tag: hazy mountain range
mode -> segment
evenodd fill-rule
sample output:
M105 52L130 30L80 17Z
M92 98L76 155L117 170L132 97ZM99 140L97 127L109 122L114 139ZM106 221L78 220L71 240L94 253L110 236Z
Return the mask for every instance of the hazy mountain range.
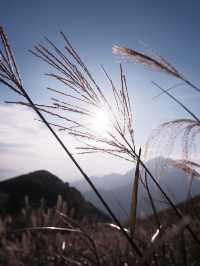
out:
M92 180L114 212L121 220L125 220L128 218L130 206L130 200L134 173L135 169L133 169L122 175L114 173L100 177L91 177ZM190 180L189 175L178 167L176 165L176 161L161 157L157 157L147 162L146 165L159 182L162 187L176 204L186 200L188 196L188 191ZM139 217L150 215L152 212L146 190L140 182L139 188L138 203L138 209L137 213ZM90 189L84 180L80 180L72 183L72 185L78 189L82 193L86 200L88 200L93 203L96 207L104 211L105 210L101 203ZM154 197L157 208L159 210L170 207L163 198L161 194L151 180L149 178L149 186L153 197ZM196 195L200 194L200 179L194 177L192 184L192 197Z
M24 199L26 195L29 197L32 207L38 207L40 203L41 198L45 199L45 203L47 207L53 207L55 206L58 195L62 195L63 199L67 202L69 209L74 208L77 218L95 216L102 220L107 220L108 216L102 213L106 211L102 205L88 185L85 180L76 181L69 184L64 182L54 175L46 171L42 170L13 178L0 182L0 213L7 212L17 213L24 205ZM130 200L135 169L131 169L125 175L114 173L100 177L91 177L91 179L113 211L122 221L127 220L129 216L130 206ZM185 201L188 196L188 190L190 179L185 170L181 170L173 160L159 157L145 163L154 176L158 179L161 186L169 195L175 204ZM146 190L140 181L139 187L138 202L138 217L144 217L150 215L152 212ZM149 187L156 204L157 209L161 210L169 207L159 191L150 179L149 181ZM192 185L192 196L200 195L200 179L194 178Z

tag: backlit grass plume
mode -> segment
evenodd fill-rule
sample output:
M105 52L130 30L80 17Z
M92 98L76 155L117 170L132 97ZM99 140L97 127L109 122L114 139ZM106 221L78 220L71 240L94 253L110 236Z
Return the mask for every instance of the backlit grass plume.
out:
M182 170L193 179L194 177L193 172L196 171L195 168L199 163L199 159L196 155L199 151L199 142L200 124L200 120L197 115L182 102L169 92L169 89L165 90L159 85L155 82L152 82L163 94L167 96L184 110L192 118L181 118L162 123L158 128L153 131L148 140L146 148L146 156L148 157L149 150L151 150L152 146L155 153L160 152L162 155L162 151L166 155L170 155L174 150L179 152L182 163ZM189 174L188 170L188 166L190 168L190 174ZM189 175L191 174L192 172L192 176ZM188 161L190 164L188 165Z
M32 53L53 67L56 73L46 74L55 79L65 86L63 90L55 88L47 88L63 98L52 98L53 102L51 106L38 106L38 108L43 108L49 113L50 109L53 116L60 116L61 119L68 119L67 123L63 124L56 124L62 131L64 130L81 141L82 145L77 148L80 154L94 153L97 152L106 153L115 157L121 158L131 162L137 161L137 169L133 186L130 220L131 233L134 234L136 220L137 200L139 177L140 154L138 158L135 148L133 118L130 99L128 92L126 77L120 64L120 85L118 89L102 65L101 67L106 77L111 88L112 94L110 98L105 94L103 89L98 85L85 64L70 43L64 34L61 31L61 36L63 37L65 44L64 48L68 54L67 58L57 46L45 37L48 47L40 44L34 47ZM73 103L69 102L71 98Z
M188 170L188 166L185 162L192 161L191 154L192 154L194 159L194 154L195 150L199 147L199 143L198 138L200 131L200 121L199 117L186 106L185 106L183 102L179 100L173 95L169 91L182 84L177 84L173 86L166 90L159 85L155 82L151 83L158 88L161 92L158 96L163 94L167 95L170 99L180 106L192 119L186 118L178 119L163 123L151 134L147 143L146 152L146 156L149 151L154 150L155 154L159 151L161 152L170 154L174 149L175 144L176 146L176 150L179 142L179 151L181 151L182 163L182 170ZM147 54L139 52L135 50L131 49L125 47L113 46L113 53L118 55L125 56L129 58L134 59L136 63L145 65L149 67L166 73L180 80L199 93L200 93L200 89L196 86L190 81L182 74L170 63L164 58L160 56L155 55L151 56ZM200 162L194 163L190 165L190 169L194 169L194 164L198 164ZM185 172L188 174L188 171Z
M61 35L65 43L64 48L64 52L57 48L55 44L45 37L47 46L39 44L31 52L54 68L56 72L47 74L50 77L58 81L65 86L63 90L55 88L47 88L57 95L57 97L52 98L52 105L47 106L43 105L37 108L42 108L54 115L68 122L64 124L61 123L55 125L62 130L66 130L70 134L81 140L82 145L77 147L82 154L87 153L102 152L131 161L135 161L135 148L134 137L133 118L127 84L126 77L120 64L120 88L116 87L103 66L102 69L106 76L112 91L111 100L106 96L103 89L98 85L85 64L70 43L64 34L61 31Z
M1 51L0 71L2 83L25 98L25 102L20 101L15 103L27 106L33 109L38 115L40 119L47 127L67 154L94 191L115 222L127 239L138 255L142 257L142 252L138 245L124 229L122 225L116 217L90 179L80 166L77 161L59 137L54 128L54 127L67 132L81 141L82 145L77 147L80 153L92 153L97 152L106 153L132 162L138 162L137 179L133 188L133 208L132 213L134 214L132 227L133 231L136 218L137 193L139 178L140 176L139 165L144 169L149 178L151 178L181 220L183 215L159 184L140 158L135 148L133 115L131 108L131 103L128 91L126 77L120 64L120 85L116 86L106 71L102 65L102 67L111 89L111 94L110 99L107 93L97 83L89 70L76 51L63 33L61 33L64 42L64 46L63 50L59 49L53 42L46 38L46 45L39 44L30 52L45 62L52 67L53 72L46 75L59 83L61 88L53 87L47 88L58 96L52 97L52 103L48 105L40 104L34 104L21 82L15 62L5 32L0 28L3 52ZM200 246L200 241L190 226L186 224L186 228ZM143 56L144 61L162 68L160 63ZM180 80L182 76L166 63L168 67L166 71L170 73L175 73ZM48 114L49 122L43 115L43 113ZM136 54L140 57L142 55Z
M58 95L62 95L62 101L58 98L53 98L53 104L49 106L44 106L48 112L50 109L57 116L61 116L64 120L69 119L68 126L61 124L55 124L61 130L65 130L83 142L82 146L77 147L81 153L88 153L101 152L113 155L124 159L133 162L137 161L147 174L153 181L166 199L173 208L181 220L183 216L179 211L151 173L140 158L135 148L133 115L132 114L130 98L128 93L127 82L121 64L120 67L120 87L116 87L113 81L103 67L102 68L110 84L112 92L111 99L105 94L103 89L97 84L91 73L76 51L72 46L64 34L61 31L61 35L65 43L64 52L57 48L55 44L46 38L46 46L40 44L34 47L32 53L53 67L55 72L46 74L58 81L63 85L67 85L63 91L56 88L49 88ZM178 71L163 59L163 65L165 61L165 70L170 73L175 75L180 79L185 80ZM133 185L133 191L136 195L132 195L134 210L130 211L136 215L137 200L133 200L137 197L138 182ZM187 228L195 240L200 244L199 240L188 224ZM102 124L105 129L98 132L96 125ZM153 59L152 61L155 65L162 68L162 64ZM150 64L151 58L143 56L144 57ZM69 98L73 99L73 104L69 103ZM139 170L137 179L139 180ZM134 228L134 222L131 226ZM141 56L138 52L137 56ZM66 97L66 102L63 98ZM67 88L70 92L68 94Z
M9 44L7 36L4 31L0 24L0 40L2 45L0 47L0 82L7 86L8 88L21 95L23 95L23 93L20 89L22 85L21 80L13 54Z
M182 74L170 63L164 58L160 56L154 55L150 55L131 49L130 48L117 46L115 44L112 49L113 53L117 55L124 56L131 59L135 60L135 63L142 64L151 68L158 70L175 77L184 82L198 92L200 92L200 89L196 86L190 81Z
M88 176L82 169L77 161L55 131L52 126L43 115L42 112L45 112L55 117L63 118L63 116L55 113L54 110L57 109L71 112L81 114L84 116L88 116L91 112L89 110L81 108L56 100L56 104L52 106L36 105L32 100L24 86L22 84L17 66L6 34L3 28L1 26L0 29L0 82L16 93L21 95L27 102L18 102L18 103L29 107L33 109L52 134L62 148L80 172L104 206L128 241L132 247L140 257L142 257L142 253L140 249L133 239L131 239L120 222L105 201ZM61 73L66 77L52 74L49 75L69 86L74 91L78 93L79 97L71 95L69 96L79 101L85 101L92 106L99 108L98 103L106 102L106 100L89 72L77 54L71 46L63 33L61 33L66 43L66 48L68 51L80 65L95 86L97 91L93 90L91 86L83 76L80 70L66 58L64 54L54 46L54 44L47 39L48 42L53 48L63 61L61 62L53 53L48 51L48 49L41 45L35 48L36 51L33 53L57 69L59 73ZM79 130L80 125L82 124L64 117L66 122L72 123L72 127L76 127L71 129L71 133L76 134ZM126 87L123 87L122 92L123 96L120 98L126 100ZM125 84L125 78L122 73L122 68L121 71L121 79L123 84ZM127 109L122 111L125 115L129 112ZM109 102L105 105L110 108ZM124 125L127 123L124 120ZM46 110L50 108L50 111Z

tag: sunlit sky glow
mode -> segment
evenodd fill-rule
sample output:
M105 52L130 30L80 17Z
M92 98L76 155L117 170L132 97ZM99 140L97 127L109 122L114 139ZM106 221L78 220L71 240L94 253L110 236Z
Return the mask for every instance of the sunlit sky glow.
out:
M50 71L50 69L27 51L39 42L43 42L44 35L62 47L61 39L58 33L63 30L79 52L98 82L104 89L105 94L110 94L110 87L100 67L102 63L115 82L119 82L119 63L120 59L112 55L111 49L113 45L125 46L143 51L148 51L152 49L166 58L191 80L196 84L200 86L200 77L199 73L200 65L199 54L200 40L199 35L200 19L199 15L200 9L200 1L185 1L181 0L169 1L147 1L143 0L137 1L132 0L126 1L113 0L107 1L67 1L63 0L25 1L2 0L0 4L0 23L5 27L14 50L24 84L34 101L48 103L54 95L45 89L48 85L54 87L59 85L42 74ZM3 104L7 100L18 100L17 96L0 84L0 178L5 178L39 169L46 169L69 181L81 178L80 174L58 146L50 134L40 122L33 120L38 117L32 112L24 108ZM162 73L150 70L142 66L124 62L123 63L126 74L133 109L136 141L137 147L143 146L151 131L162 122L180 117L188 117L181 108L164 96L151 100L159 91L151 83L152 79L166 88L180 82ZM81 165L89 175L100 175L112 172L126 173L132 166L128 163L102 155L89 155L85 157L77 157ZM198 115L200 115L199 100L199 95L184 85L177 88L172 92ZM106 117L105 113L97 113L96 118L92 123L95 130L103 134L107 127ZM75 154L76 141L61 131L61 137L71 151Z
M95 112L93 116L89 121L91 129L97 133L98 134L102 135L106 135L107 131L109 131L111 126L110 123L109 117L107 112L100 110L99 110Z

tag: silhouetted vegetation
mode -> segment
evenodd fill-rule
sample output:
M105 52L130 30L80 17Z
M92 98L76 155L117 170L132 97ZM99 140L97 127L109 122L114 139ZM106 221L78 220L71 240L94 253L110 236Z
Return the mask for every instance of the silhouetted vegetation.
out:
M116 87L113 81L104 68L102 68L110 85L112 93L112 101L109 100L103 90L97 83L85 64L64 34L60 32L64 42L64 51L57 48L55 44L46 38L46 46L38 44L31 52L52 67L54 73L46 74L66 86L72 93L67 93L51 88L47 88L55 93L68 99L73 98L75 104L71 104L66 100L54 98L52 105L40 104L35 104L32 100L23 84L5 30L0 26L0 33L2 50L0 50L0 82L8 88L23 97L24 101L12 102L6 102L27 106L36 112L39 117L80 172L112 218L113 223L97 223L77 222L76 218L85 218L88 211L89 215L99 213L101 219L107 217L99 212L90 204L85 202L79 192L51 175L50 181L46 172L40 173L30 179L32 185L28 188L28 178L22 177L19 185L15 179L2 182L1 204L5 204L4 217L1 221L1 240L2 264L11 265L81 265L177 265L197 265L199 257L200 240L199 235L199 214L195 211L199 203L199 199L188 201L181 205L177 206L159 181L159 177L154 176L143 160L141 150L135 147L135 136L132 112L126 78L121 63L120 67L120 86ZM81 154L98 152L105 153L128 161L136 165L136 170L133 174L133 180L131 196L131 206L127 228L121 223L87 174L82 169L78 162L57 134L57 129L64 131L81 140L83 145L78 148ZM166 90L154 82L153 84L185 110L190 115L192 119L180 119L163 123L155 136L170 129L172 133L167 136L174 141L177 139L173 135L175 129L182 129L183 134L181 139L186 151L181 159L176 162L176 166L193 179L194 175L199 176L198 172L200 165L189 158L191 143L199 133L200 122L197 116L180 101L168 92L170 88ZM133 58L139 63L155 68L180 80L199 93L200 89L191 82L166 60L159 56L152 56L124 47L113 47L113 52ZM153 216L142 223L136 219L138 196L138 189L141 184L147 192ZM106 132L106 136L98 133L84 121L85 116L91 120L97 118L99 112L108 114L109 127ZM154 184L171 209L160 214L155 204L155 200L149 182ZM18 222L5 214L7 210L18 213ZM46 120L45 114L53 118L53 122ZM60 194L56 207L51 208ZM25 206L20 213L25 196ZM39 208L40 198L44 199ZM60 120L54 124L55 117ZM69 213L72 208L75 214ZM20 229L14 226L20 224ZM86 238L90 244L86 245ZM71 119L68 114L72 114ZM161 143L165 142L161 138ZM195 128L195 132L191 134Z

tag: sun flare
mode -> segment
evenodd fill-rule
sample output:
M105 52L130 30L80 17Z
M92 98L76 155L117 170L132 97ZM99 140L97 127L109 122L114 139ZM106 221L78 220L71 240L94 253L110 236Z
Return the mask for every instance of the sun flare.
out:
M97 133L102 135L107 133L106 132L109 130L110 124L109 117L107 113L105 111L99 110L101 111L96 111L93 118L92 118L91 122L91 126L92 130L93 130Z

